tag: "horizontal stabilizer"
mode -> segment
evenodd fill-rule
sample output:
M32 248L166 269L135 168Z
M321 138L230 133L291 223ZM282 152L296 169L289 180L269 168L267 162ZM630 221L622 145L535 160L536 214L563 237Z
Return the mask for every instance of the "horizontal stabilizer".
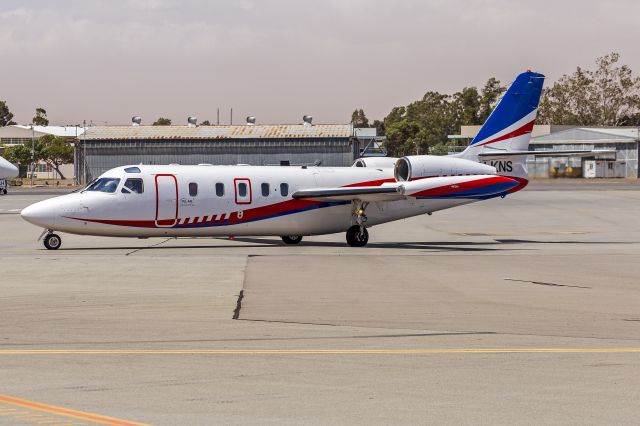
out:
M590 156L606 154L615 154L616 150L548 150L544 151L515 151L493 152L482 152L477 155L482 158L492 157L494 158L526 155L547 156Z

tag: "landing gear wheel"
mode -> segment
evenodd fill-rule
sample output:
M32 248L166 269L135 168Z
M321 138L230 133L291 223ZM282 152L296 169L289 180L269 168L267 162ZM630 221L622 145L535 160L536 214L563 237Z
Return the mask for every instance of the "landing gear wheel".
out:
M369 237L367 229L358 225L354 225L349 228L346 233L346 239L349 246L354 247L363 247L367 244Z
M58 249L61 245L61 237L58 235L53 233L49 233L44 239L44 246L49 250L54 250Z
M5 196L7 193L7 189L3 189L2 192Z
M302 240L303 237L301 236L281 236L282 241L286 244L290 245L294 245L299 244Z

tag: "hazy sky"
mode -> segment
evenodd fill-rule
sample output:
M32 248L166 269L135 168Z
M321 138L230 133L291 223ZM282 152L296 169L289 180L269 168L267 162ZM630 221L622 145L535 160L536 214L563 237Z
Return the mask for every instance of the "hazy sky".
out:
M234 123L244 122L245 115L255 115L259 123L297 123L303 114L311 114L317 123L345 123L354 107L362 107L370 118L382 118L391 108L419 98L428 90L452 92L471 85L481 85L491 75L509 83L518 72L531 69L544 73L552 80L580 65L591 67L595 58L615 50L636 72L640 74L640 2L636 0L605 1L571 0L379 0L229 0L225 1L171 0L0 0L0 100L6 100L20 123L30 122L36 106L46 107L52 124L78 123L85 119L96 123L127 124L133 114L141 115L147 125L159 116L171 117L176 124L186 123L188 114L215 122L217 106L221 108L221 123L229 121L229 107L234 107Z

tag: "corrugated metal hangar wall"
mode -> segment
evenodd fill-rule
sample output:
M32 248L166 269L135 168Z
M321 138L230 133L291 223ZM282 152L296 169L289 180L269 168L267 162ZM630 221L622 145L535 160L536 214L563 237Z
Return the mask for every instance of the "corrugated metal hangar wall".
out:
M239 164L262 165L277 165L287 161L291 164L319 164L323 166L350 166L354 160L353 126L349 125L315 125L257 126L204 126L200 127L178 126L100 126L87 129L86 135L78 140L76 148L76 176L81 177L86 174L86 181L92 180L109 169L127 164L200 164L204 163L226 165Z

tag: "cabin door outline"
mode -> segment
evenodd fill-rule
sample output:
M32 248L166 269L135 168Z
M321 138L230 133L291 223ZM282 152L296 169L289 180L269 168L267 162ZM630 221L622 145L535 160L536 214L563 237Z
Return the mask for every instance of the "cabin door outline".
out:
M155 176L156 196L155 225L158 227L174 227L178 221L178 184L175 175L171 174L159 174Z

